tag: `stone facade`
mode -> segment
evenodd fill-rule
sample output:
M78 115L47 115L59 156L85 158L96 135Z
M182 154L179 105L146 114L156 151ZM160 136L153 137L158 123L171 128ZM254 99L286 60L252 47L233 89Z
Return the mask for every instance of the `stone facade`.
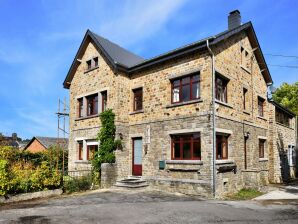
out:
M90 41L81 59L81 63L76 70L70 86L70 126L69 149L69 170L76 170L90 168L90 164L86 159L78 160L78 141L83 141L83 154L86 155L86 145L89 140L95 140L101 124L98 116L78 118L77 114L78 106L77 99L95 93L99 93L99 105L97 110L101 111L101 105L100 92L107 91L108 98L107 105L116 113L117 138L121 136L123 145L122 149L116 151L116 173L111 176L121 179L132 175L132 161L133 157L132 138L142 137L142 176L154 187L185 193L211 196L212 182L213 157L212 148L212 70L211 57L206 48L150 67L141 71L135 72L129 75L113 69L103 54L95 46L94 42ZM270 104L267 100L267 86L253 52L251 44L246 32L242 32L213 47L215 54L215 70L229 80L227 86L227 103L216 102L216 132L228 135L228 160L216 160L216 190L217 196L236 191L246 186L258 188L268 184L270 179L274 183L279 175L276 157L276 147L272 140L272 125ZM180 104L171 104L171 79L196 72L200 74L200 99ZM171 153L171 135L184 133L199 133L201 145L201 160L172 160ZM133 112L133 89L143 88L143 110L137 113ZM86 61L94 57L98 57L99 67L86 73ZM243 66L242 49L246 49L252 59L249 67ZM265 99L263 106L264 112L263 116L258 115L258 97ZM265 142L264 153L264 158L259 158L259 143L261 138ZM247 89L246 108L243 108L243 88ZM244 154L244 144L246 138L246 158ZM164 163L165 167L160 167L160 163Z

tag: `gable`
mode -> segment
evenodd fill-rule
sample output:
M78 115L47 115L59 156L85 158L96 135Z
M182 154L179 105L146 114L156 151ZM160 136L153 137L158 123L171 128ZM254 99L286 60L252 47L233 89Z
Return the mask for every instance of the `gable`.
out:
M92 42L98 51L102 53L106 60L111 66L114 70L117 67L125 69L131 66L139 63L145 60L144 59L130 52L116 44L94 33L89 30L88 29L83 39L71 66L65 79L63 84L65 88L69 88L72 79L76 70L80 64L85 51L89 43Z

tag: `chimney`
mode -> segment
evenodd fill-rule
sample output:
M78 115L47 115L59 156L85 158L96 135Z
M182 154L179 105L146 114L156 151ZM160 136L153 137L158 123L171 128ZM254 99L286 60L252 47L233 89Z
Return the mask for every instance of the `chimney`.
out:
M235 28L241 25L241 17L240 12L239 10L235 10L231 12L230 11L228 18L228 30L234 29Z
M18 137L17 138L17 133L12 133L12 140L16 141Z

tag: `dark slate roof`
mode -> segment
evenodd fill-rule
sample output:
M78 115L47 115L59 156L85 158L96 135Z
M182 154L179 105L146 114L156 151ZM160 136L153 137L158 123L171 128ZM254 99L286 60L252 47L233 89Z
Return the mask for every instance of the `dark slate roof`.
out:
M69 88L72 79L74 74L74 71L79 62L77 62L81 52L84 48L84 44L88 38L91 38L106 57L112 66L115 70L117 69L125 72L129 74L149 67L182 55L188 54L193 52L207 47L206 42L208 40L210 46L219 44L219 43L223 42L230 37L239 33L243 31L247 32L249 38L255 51L254 52L262 73L267 84L272 84L273 82L256 35L253 27L250 21L231 30L227 30L218 34L200 40L195 42L173 50L168 52L146 60L128 51L106 39L88 30L87 31L78 51L76 56L71 66L63 84L65 88Z
M67 149L68 147L68 139L66 138L62 138L48 137L34 136L29 143L25 146L24 150L28 149L27 148L35 139L41 143L44 147L48 149L49 147L57 145L58 140L59 141L59 145L64 149Z
M142 57L138 56L133 53L106 39L90 31L93 35L94 35L95 39L98 43L106 52L116 64L120 64L126 67L130 67L143 61L145 60Z
M272 99L270 99L269 102L271 103L277 108L281 110L287 114L291 116L289 117L296 117L297 115L293 112L282 105L278 103Z

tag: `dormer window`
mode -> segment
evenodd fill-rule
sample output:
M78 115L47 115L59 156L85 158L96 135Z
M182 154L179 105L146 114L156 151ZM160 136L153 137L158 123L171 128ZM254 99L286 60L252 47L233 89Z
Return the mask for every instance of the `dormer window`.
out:
M91 59L86 61L87 67L87 71L91 70L98 67L98 57L95 57Z

